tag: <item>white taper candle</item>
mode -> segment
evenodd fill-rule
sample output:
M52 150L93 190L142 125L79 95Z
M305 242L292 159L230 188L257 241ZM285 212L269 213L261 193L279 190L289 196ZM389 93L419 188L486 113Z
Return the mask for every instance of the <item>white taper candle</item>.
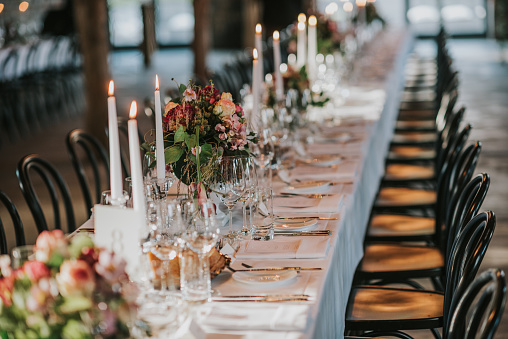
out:
M160 93L159 86L159 80L156 74L155 87L156 89L154 93L155 101L155 114L156 136L156 151L157 177L159 181L164 180L165 176L165 165L164 144L163 133L162 114Z
M112 201L117 201L122 197L123 193L122 176L121 163L120 150L119 137L116 104L116 100L114 96L114 82L110 80L108 91L109 96L107 100L108 106L108 121L109 143L110 171L110 183L111 197Z

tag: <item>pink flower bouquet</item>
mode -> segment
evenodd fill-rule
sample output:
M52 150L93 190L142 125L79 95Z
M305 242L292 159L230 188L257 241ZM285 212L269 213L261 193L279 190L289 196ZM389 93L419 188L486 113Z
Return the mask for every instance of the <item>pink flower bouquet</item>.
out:
M137 289L129 280L125 270L125 261L116 255L105 250L95 247L93 241L85 235L78 235L69 240L61 230L41 232L36 242L33 259L24 263L22 267L15 269L10 268L10 259L7 255L0 257L0 338L120 338L130 338L130 329L136 320L137 308L135 301L137 297Z

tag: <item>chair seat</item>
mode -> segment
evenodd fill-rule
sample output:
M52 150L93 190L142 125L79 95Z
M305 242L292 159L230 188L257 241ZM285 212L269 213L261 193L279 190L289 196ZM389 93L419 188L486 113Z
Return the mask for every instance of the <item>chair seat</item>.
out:
M358 268L358 271L369 274L384 273L391 275L396 274L403 271L408 272L414 271L433 270L440 271L444 265L444 258L439 249L434 247L393 244L371 244L366 247L364 256L361 263ZM412 276L410 272L407 276Z
M443 306L444 297L442 293L438 292L411 289L367 286L360 286L352 289L346 313L346 330L398 330L438 328L442 326Z
M433 166L423 166L407 164L389 164L386 168L385 173L384 180L391 181L397 181L420 180L431 180L435 178L435 172Z
M431 100L432 101L428 101L424 100L426 101L412 101L406 102L402 101L399 107L399 110L435 110L437 109L437 105L435 101Z
M375 203L375 207L400 207L423 206L431 205L436 203L437 196L436 192L427 190L395 187L387 187L381 189Z
M410 121L419 120L432 120L434 124L435 123L436 111L433 109L413 109L409 110L400 110L399 113L398 117L398 121L403 121L412 120Z
M391 160L395 160L399 159L404 160L416 159L431 160L435 158L436 154L435 149L426 147L412 146L395 146L391 148L391 149L387 157Z
M372 217L368 232L368 236L378 237L407 236L418 236L433 235L435 231L435 219L433 218L402 215L388 214L379 214Z
M432 132L397 132L392 139L392 143L434 143L437 139L437 134Z
M427 120L398 120L396 123L396 129L399 130L433 130L433 132L436 128L435 119L429 119Z

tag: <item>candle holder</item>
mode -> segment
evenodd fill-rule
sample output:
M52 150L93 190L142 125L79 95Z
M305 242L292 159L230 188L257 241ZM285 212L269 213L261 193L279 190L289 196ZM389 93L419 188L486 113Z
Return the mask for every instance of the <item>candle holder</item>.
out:
M129 194L125 191L122 191L123 194L119 197L114 199L113 198L110 190L106 190L101 193L101 197L100 204L103 205L108 205L125 208L128 207L129 198Z

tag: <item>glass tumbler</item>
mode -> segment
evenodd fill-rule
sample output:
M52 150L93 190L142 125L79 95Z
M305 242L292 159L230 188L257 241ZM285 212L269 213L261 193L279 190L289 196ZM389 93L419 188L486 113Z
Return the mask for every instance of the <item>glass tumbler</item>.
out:
M273 207L273 196L271 188L259 188L256 192L257 196L256 203L253 207L252 221L251 232L251 239L256 240L272 240L274 236L274 231L273 224L274 220Z

